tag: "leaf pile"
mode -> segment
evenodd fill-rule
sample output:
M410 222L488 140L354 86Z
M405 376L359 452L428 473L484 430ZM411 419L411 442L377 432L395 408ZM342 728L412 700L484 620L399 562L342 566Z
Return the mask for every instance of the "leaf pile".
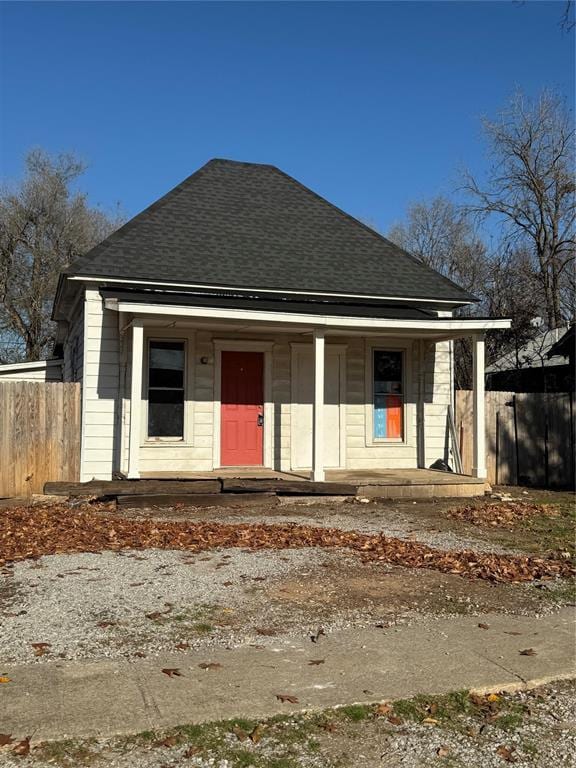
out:
M570 576L574 571L569 562L550 558L501 555L468 551L441 551L417 542L389 538L383 535L295 524L276 525L256 523L225 524L216 522L164 521L115 517L100 512L94 506L70 507L63 503L33 507L15 507L7 509L0 514L0 567L6 563L53 554L76 552L100 552L104 550L143 549L153 548L183 550L198 552L219 548L241 548L251 550L278 550L307 547L347 548L355 552L366 562L379 562L413 568L427 568L468 577L504 582L525 581L549 577Z
M486 502L476 506L472 505L447 511L447 516L453 519L462 520L477 526L484 526L511 529L522 523L535 517L548 516L552 517L558 515L557 507L550 505L533 504L521 501L498 503Z

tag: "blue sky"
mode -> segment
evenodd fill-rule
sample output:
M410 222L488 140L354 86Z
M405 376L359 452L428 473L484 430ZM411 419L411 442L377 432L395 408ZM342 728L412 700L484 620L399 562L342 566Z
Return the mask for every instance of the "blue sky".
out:
M39 145L53 152L73 150L90 164L82 185L93 203L111 208L119 200L126 214L132 216L214 156L275 164L345 209L385 230L403 216L409 201L450 192L462 164L481 172L485 162L480 130L480 116L494 113L517 86L531 95L548 86L574 97L574 38L559 30L562 2L481 2L157 3L5 2L0 5L1 39L2 132L0 140L2 178L12 180L20 174L24 152Z

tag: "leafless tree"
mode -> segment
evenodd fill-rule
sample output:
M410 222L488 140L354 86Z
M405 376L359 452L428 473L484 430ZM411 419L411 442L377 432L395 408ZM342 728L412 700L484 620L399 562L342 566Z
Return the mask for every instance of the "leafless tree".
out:
M450 199L440 196L428 201L424 201L411 204L408 209L406 222L395 224L387 235L390 239L420 259L429 266L445 275L473 293L484 283L487 266L485 245L478 235L469 215L461 211Z
M489 265L486 248L478 233L470 216L445 197L440 196L428 201L423 201L411 204L408 209L406 222L397 224L388 232L388 237L430 266L456 282L484 302L484 290L488 279ZM472 367L471 345L466 338L455 343L455 381L457 389L471 387ZM478 311L479 307L464 307L457 313L470 315Z
M24 178L14 189L4 188L0 194L0 361L27 360L40 359L50 354L54 336L54 325L50 320L51 306L59 271L73 260L86 252L119 225L121 219L108 216L100 210L89 206L85 195L72 190L73 185L85 170L84 166L74 155L66 154L52 157L42 150L33 150L26 157Z
M467 210L483 216L491 215L499 218L508 241L516 247L529 247L534 253L538 267L538 276L544 297L546 322L549 328L554 328L566 322L563 294L568 291L575 258L576 187L574 181L574 133L571 116L562 98L546 90L534 102L517 93L496 120L484 120L484 129L488 142L491 162L485 182L466 172L465 188L472 200Z

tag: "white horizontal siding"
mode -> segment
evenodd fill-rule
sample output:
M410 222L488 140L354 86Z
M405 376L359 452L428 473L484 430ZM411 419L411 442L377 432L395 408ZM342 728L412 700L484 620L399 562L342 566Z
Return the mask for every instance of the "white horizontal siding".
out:
M104 309L102 300L97 290L88 288L85 293L84 308L84 345L82 431L81 456L81 481L93 479L110 479L114 470L118 468L119 435L117 427L120 403L119 394L119 337L117 313Z
M172 443L145 441L145 417L142 423L142 443L139 449L140 473L206 471L213 468L214 405L214 340L222 338L273 341L272 367L273 464L276 469L289 470L291 466L291 342L303 343L307 338L291 334L228 334L205 331L164 331L146 328L146 336L158 337L167 334L186 336L188 353L193 356L186 393L187 440ZM83 417L82 478L110 478L115 469L126 470L128 462L128 435L130 420L130 383L131 335L129 330L120 337L117 314L103 309L101 298L94 289L86 292L84 318L85 318ZM418 466L418 410L420 362L418 340L404 341L409 373L405 384L406 428L403 443L374 443L369 433L366 376L366 360L372 340L355 337L330 338L326 342L346 345L346 401L343 427L345 431L346 465L348 469L413 468ZM423 408L425 426L424 463L428 467L435 459L446 456L446 418L451 396L451 364L449 343L430 345L424 358L423 383ZM378 347L393 346L394 340L378 339Z

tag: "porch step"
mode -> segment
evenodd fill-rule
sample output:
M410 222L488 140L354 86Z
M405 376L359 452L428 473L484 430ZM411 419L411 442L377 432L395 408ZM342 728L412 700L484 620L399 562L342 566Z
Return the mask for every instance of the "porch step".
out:
M193 494L219 494L221 490L221 482L218 478L211 480L184 480L180 481L162 480L122 480L114 481L94 480L82 483L78 482L49 482L44 485L44 493L48 495L75 496L110 496L174 494L186 495Z
M221 493L207 494L164 494L142 495L125 495L117 497L117 507L122 508L144 509L158 507L172 507L176 505L184 505L188 507L225 507L229 508L250 506L252 508L260 506L270 507L279 503L276 493L258 493L231 495L226 495Z
M281 495L315 495L338 496L353 496L357 494L358 486L349 483L304 481L290 480L256 479L222 478L222 490L224 494L252 494L264 492L269 492Z

